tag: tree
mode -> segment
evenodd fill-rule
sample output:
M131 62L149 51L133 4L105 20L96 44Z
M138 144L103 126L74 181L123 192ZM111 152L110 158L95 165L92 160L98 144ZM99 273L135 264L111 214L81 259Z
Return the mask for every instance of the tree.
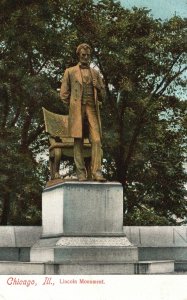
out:
M185 59L186 48L185 35L186 21L176 16L168 21L154 20L149 14L148 10L135 8L131 11L122 8L119 3L112 1L99 1L97 5L92 5L90 1L86 1L87 9L80 11L73 20L73 13L70 18L78 30L78 36L84 36L85 41L92 44L95 60L103 74L107 88L107 100L105 104L103 117L104 125L104 139L103 144L105 155L105 169L109 178L120 181L124 187L124 215L126 224L141 224L148 225L159 224L163 225L175 224L186 215L185 187L186 177L183 165L185 161L185 105L184 92L185 78L183 74L186 70ZM110 117L104 120L105 115Z
M103 0L96 3L91 0L65 0L62 5L61 1L46 1L42 3L35 1L3 1L1 20L3 27L1 34L1 71L2 82L0 86L1 96L1 149L4 154L0 159L2 168L1 186L2 194L2 224L21 222L39 224L40 196L48 171L45 161L40 163L37 158L46 150L47 141L43 133L43 120L41 112L42 105L55 113L65 113L65 108L60 101L56 90L60 83L60 79L65 67L76 63L75 48L79 43L88 42L93 47L93 62L101 69L107 88L107 99L103 106L103 128L104 170L108 179L121 181L124 188L124 224L163 224L176 224L178 220L183 219L186 212L185 192L184 185L186 177L183 167L185 159L185 138L186 134L185 123L184 73L186 69L185 64L185 33L186 21L176 16L165 22L153 19L148 10L135 8L128 10L121 6L119 2L111 0ZM33 222L33 215L37 216Z
M59 17L57 1L45 1L45 5L38 3L38 1L15 1L3 1L1 13L1 23L3 26L1 33L1 65L0 69L2 81L0 86L1 98L1 147L2 155L1 157L2 175L0 184L2 193L1 202L2 215L1 218L1 224L14 223L27 224L31 223L38 224L41 220L39 211L41 207L41 193L46 177L46 167L41 165L37 158L42 151L47 142L43 132L44 127L42 113L42 106L52 110L60 110L63 114L63 106L58 105L58 95L56 89L58 81L57 80L58 75L56 69L59 64L59 57L63 57L66 52L66 35L65 31L59 31L59 25L65 29L66 23L61 24L61 17ZM70 37L68 42L71 42Z

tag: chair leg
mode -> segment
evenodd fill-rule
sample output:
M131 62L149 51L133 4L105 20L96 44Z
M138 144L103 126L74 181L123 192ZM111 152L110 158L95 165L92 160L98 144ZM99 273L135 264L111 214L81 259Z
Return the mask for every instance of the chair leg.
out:
M50 157L49 161L50 173L51 180L62 178L61 177L59 173L61 157L62 157L62 149L60 148L54 148L54 149L50 151Z
M55 148L54 151L54 155L55 153L54 158L54 179L58 179L61 178L60 173L59 175L60 163L62 155L62 149L60 148Z
M55 176L54 163L54 155L55 157L54 149L52 150L50 150L49 155L49 161L50 175L50 179L53 180Z

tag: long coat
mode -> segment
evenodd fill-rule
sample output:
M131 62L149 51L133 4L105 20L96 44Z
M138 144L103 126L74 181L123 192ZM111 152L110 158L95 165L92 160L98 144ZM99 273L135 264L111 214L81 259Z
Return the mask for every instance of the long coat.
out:
M81 106L83 91L83 85L80 67L78 63L76 66L66 69L63 77L62 82L60 93L60 98L61 96L62 101L69 105L69 122L68 127L70 136L76 138L82 138L82 125ZM92 79L96 80L97 87L100 89L94 87L94 99L96 107L96 111L101 135L101 122L100 118L99 105L105 96L105 90L103 82L99 72L92 68L90 68Z

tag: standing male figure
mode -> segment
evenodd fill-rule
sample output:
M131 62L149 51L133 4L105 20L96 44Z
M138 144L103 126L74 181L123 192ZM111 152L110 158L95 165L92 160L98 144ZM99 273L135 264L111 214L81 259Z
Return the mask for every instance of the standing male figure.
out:
M74 159L76 167L76 170L79 181L85 181L87 176L83 154L83 146L84 134L83 130L84 126L84 121L86 118L88 122L89 136L91 144L91 168L92 178L97 181L105 181L105 179L102 175L101 170L101 157L102 153L101 148L101 126L99 110L99 100L101 101L105 96L105 90L103 82L99 72L94 69L90 68L91 47L87 44L80 44L77 48L76 53L79 59L79 62L76 66L66 69L62 81L60 93L62 101L69 105L69 135L74 138Z

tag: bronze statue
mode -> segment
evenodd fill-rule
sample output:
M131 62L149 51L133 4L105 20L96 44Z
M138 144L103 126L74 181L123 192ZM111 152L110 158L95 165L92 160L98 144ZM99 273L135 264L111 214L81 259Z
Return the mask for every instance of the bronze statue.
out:
M101 145L101 125L99 109L99 105L105 96L105 90L103 82L99 72L92 68L90 68L91 48L88 44L82 44L77 47L76 53L79 59L79 63L76 66L66 69L62 81L60 93L62 101L69 105L69 111L68 128L70 137L74 138L74 159L76 167L77 176L80 182L87 180L87 174L83 154L83 140L85 136L85 125L87 122L89 134L89 139L91 143L91 169L92 179L98 181L106 181L101 172L101 158L102 154Z

